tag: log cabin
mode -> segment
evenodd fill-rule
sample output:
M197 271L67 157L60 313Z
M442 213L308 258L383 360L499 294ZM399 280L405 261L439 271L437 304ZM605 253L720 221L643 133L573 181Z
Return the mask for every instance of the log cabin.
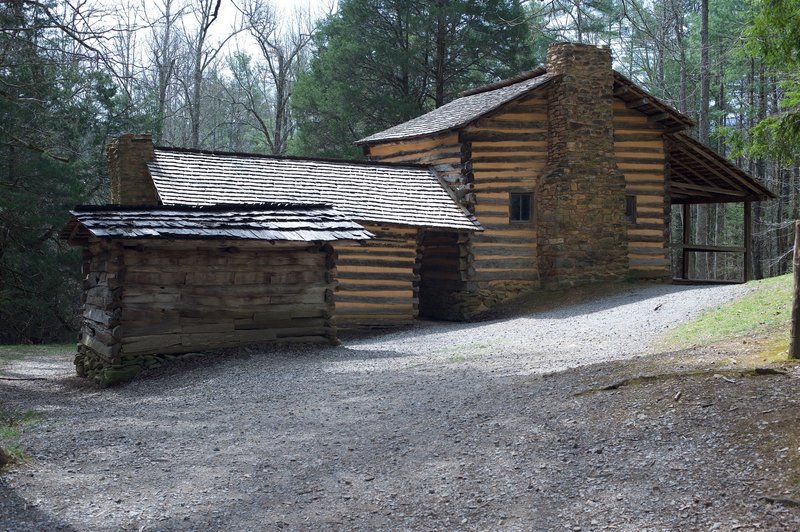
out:
M441 108L358 141L369 161L340 161L155 147L149 135L122 135L108 149L113 207L76 209L62 237L85 248L84 321L76 364L79 372L104 383L138 370L154 353L176 353L255 342L301 340L335 341L337 327L356 328L410 324L419 316L462 321L528 291L612 280L641 279L672 282L671 248L680 248L684 261L678 277L686 278L687 255L697 252L738 252L749 262L750 203L774 196L750 176L686 134L693 122L612 69L609 48L558 42L548 49L547 66L468 92ZM738 201L745 205L744 247L694 246L689 240L689 204ZM669 242L672 205L683 207L684 242ZM281 224L288 211L297 219L288 226ZM258 209L272 209L265 219Z
M438 171L485 230L480 232L423 235L420 276L420 315L437 318L464 319L526 291L541 288L562 288L590 282L633 278L669 282L673 280L670 251L677 246L683 254L681 277L687 278L688 254L698 252L736 252L744 254L744 278L749 280L750 203L775 196L734 165L685 133L694 123L613 69L610 48L573 43L555 43L549 47L546 67L463 93L461 97L428 113L360 140L365 156L372 161L429 164ZM744 247L700 246L689 243L690 204L744 202ZM681 204L684 215L684 242L670 243L671 208ZM459 263L459 276L452 271L455 256L467 258Z

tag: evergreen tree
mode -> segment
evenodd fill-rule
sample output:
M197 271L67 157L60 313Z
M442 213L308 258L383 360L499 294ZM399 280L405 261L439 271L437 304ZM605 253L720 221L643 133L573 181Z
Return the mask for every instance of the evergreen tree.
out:
M79 303L77 284L79 255L57 240L57 233L66 221L68 209L97 193L101 189L104 166L102 148L115 103L115 90L108 75L89 66L82 55L75 53L76 42L54 28L61 24L47 8L38 3L8 2L0 5L0 110L0 280L0 342L35 342L62 339L75 324L75 309Z
M422 1L418 0L342 0L338 12L323 23L315 38L316 51L308 72L298 80L292 97L299 131L292 151L315 156L359 156L359 150L352 144L357 139L424 113L453 99L464 89L531 69L541 62L542 57L534 55L530 19L518 0L459 1L453 0Z
M800 0L756 0L754 4L754 13L746 35L748 39L748 50L753 58L762 59L772 71L773 76L779 80L779 108L775 114L762 118L752 131L753 135L750 152L758 156L770 156L788 163L800 160Z

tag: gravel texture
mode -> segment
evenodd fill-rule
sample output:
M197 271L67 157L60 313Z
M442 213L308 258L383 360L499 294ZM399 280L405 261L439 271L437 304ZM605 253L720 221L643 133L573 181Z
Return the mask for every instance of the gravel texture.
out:
M799 444L793 431L800 416L797 371L762 377L696 371L730 356L724 348L658 354L651 341L663 330L751 289L745 286L693 287L633 285L613 295L495 321L469 324L421 322L409 330L347 340L341 347L252 348L177 363L127 385L104 390L90 388L72 375L71 354L0 360L4 377L44 377L35 381L0 380L0 406L7 410L35 410L42 418L19 438L31 459L0 475L0 530L176 530L354 529L475 530L800 530ZM623 378L678 372L672 376L598 390Z

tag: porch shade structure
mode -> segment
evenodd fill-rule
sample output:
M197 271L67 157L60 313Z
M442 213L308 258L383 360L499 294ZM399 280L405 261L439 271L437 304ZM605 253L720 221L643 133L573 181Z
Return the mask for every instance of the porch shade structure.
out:
M682 205L683 224L682 242L672 242L672 248L680 248L682 258L677 280L689 280L689 257L691 253L707 252L714 253L740 253L744 255L743 282L752 278L752 225L751 206L752 202L776 198L775 194L759 183L751 176L706 146L685 134L677 133L668 136L669 192L672 205ZM720 246L692 243L691 238L692 219L690 205L709 203L744 203L743 246Z

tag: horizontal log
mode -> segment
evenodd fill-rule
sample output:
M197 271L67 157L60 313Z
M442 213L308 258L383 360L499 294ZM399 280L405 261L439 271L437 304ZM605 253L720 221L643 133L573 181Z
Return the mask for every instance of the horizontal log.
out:
M543 153L542 154L520 155L514 155L502 154L496 155L488 154L472 157L473 164L472 168L473 172L478 172L487 168L497 168L516 167L527 168L534 167L539 168L544 167L547 161L547 155Z
M367 303L377 305L395 305L418 304L418 298L410 296L398 297L382 297L369 295L359 296L350 295L349 293L342 293L337 296L337 309L342 309L347 308L349 304L358 303Z
M629 225L629 230L650 230L648 229L657 230L666 230L667 228L666 224L662 222L657 223L637 223Z
M377 293L385 291L411 290L413 286L411 282L401 283L391 284L387 283L383 284L379 284L343 283L339 285L337 293L337 300L339 300L345 292L354 292L373 291Z
M396 249L376 247L365 247L356 249L344 250L339 251L338 256L338 263L341 265L342 261L367 259L371 260L375 258L383 259L402 258L413 258L416 254L416 245L407 249Z
M631 245L637 242L660 243L666 243L665 232L663 231L656 234L649 235L647 234L635 234L633 235L629 233L629 237L628 239Z
M498 120L493 116L478 120L473 126L470 126L469 131L491 130L516 131L523 133L533 131L546 131L548 126L545 121L534 120L528 121L502 120Z
M361 266L366 266L380 268L394 268L399 269L412 268L415 262L413 259L407 260L392 260L372 259L367 257L359 259L339 259L338 266L340 272L348 267Z
M230 285L187 285L180 288L181 295L200 296L219 296L233 299L240 298L244 300L263 297L290 295L300 295L308 293L319 294L327 288L333 288L329 283L319 282L318 283L286 284Z
M405 281L412 282L418 279L416 275L408 271L390 271L370 272L339 270L337 277L342 285L353 280L370 280L393 281Z
M456 132L444 135L440 135L417 140L397 142L389 142L370 145L368 148L370 156L376 156L374 157L389 155L402 151L415 152L440 149L458 145L459 141Z
M281 319L281 317L276 317L273 319L263 319L257 320L238 319L233 322L234 329L238 331L244 330L265 329L312 328L319 328L326 327L329 319L322 317L302 317L286 319Z
M373 329L394 328L403 326L412 325L415 321L415 316L395 316L391 315L385 316L375 317L369 316L353 316L349 318L340 325L339 330L345 330L346 331L364 329Z
M635 259L629 259L629 267L631 268L643 266L669 266L670 264L669 259L663 258L637 258Z
M489 130L481 129L466 129L463 134L464 141L479 142L510 141L548 141L548 135L546 131L526 132L510 132L503 130L493 129Z
M652 154L660 158L665 158L665 152L662 142L644 143L627 142L627 143L620 142L618 143L614 143L614 153L616 157L639 156L643 154Z
M460 157L460 151L459 146L447 145L443 145L433 148L426 148L411 150L403 150L402 148L398 151L381 155L370 154L370 159L378 161L395 162L405 162L409 161L428 162L433 162L443 159L455 159L458 161Z
M668 249L666 248L654 248L634 247L629 245L628 250L629 255L647 255L666 256Z

